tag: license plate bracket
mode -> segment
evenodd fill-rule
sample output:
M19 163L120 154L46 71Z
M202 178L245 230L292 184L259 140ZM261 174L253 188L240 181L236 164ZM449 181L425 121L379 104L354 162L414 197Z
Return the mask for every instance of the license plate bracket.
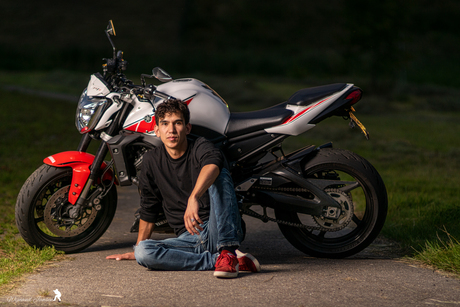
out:
M361 130L365 136L368 141L369 139L369 133L365 127L358 119L353 113L354 112L355 112L354 108L351 108L350 112L349 110L349 116L351 121L350 123L350 127L353 128L356 126L358 126Z

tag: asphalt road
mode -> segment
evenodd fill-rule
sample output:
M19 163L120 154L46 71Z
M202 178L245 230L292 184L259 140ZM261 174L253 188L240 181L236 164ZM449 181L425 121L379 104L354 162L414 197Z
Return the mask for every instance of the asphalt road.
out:
M337 260L311 258L292 247L284 238L274 223L265 224L251 217L244 217L247 224L247 237L240 249L257 257L262 266L262 273L241 273L237 279L225 280L215 278L212 271L192 272L150 271L140 266L134 261L105 260L108 255L131 251L137 235L129 233L134 211L138 206L139 200L135 188L120 188L119 193L119 205L114 221L105 234L91 247L35 274L29 275L24 283L12 292L0 298L0 304L11 305L56 305L54 290L58 289L61 294L61 304L69 306L265 306L420 306L428 305L439 306L460 306L460 280L399 260L394 253L394 248L384 241L378 240L366 250L352 258ZM168 234L154 234L153 239L166 238ZM39 295L47 292L48 296Z

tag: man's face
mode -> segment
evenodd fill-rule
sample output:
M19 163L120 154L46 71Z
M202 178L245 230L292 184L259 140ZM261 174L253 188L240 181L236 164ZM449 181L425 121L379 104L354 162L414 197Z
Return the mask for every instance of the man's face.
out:
M190 133L191 129L191 125L190 123L186 125L183 116L179 111L175 113L169 113L165 114L165 117L160 119L159 123L156 123L155 130L156 135L161 139L167 150L181 151L185 151L187 147L186 136Z

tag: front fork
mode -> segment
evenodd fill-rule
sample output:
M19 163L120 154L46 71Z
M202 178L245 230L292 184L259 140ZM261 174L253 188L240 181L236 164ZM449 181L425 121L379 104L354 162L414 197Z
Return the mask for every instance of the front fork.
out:
M92 184L93 180L89 179L90 180L87 180L86 184L81 193L79 198L75 204L75 205L69 212L71 217L73 218L73 214L74 215L78 214L79 210L86 200L90 188ZM92 139L89 134L89 133L83 135L78 146L77 151L82 152L86 152ZM91 170L98 169L100 168L100 166L96 168L92 167ZM101 143L101 145L99 149L105 144ZM91 171L89 178L91 178L91 176L92 172ZM94 165L95 167L94 161L92 165Z
M89 134L84 134L81 139L77 149L77 151L82 152L86 152L91 141L92 140Z
M88 195L89 197L89 192L93 184L100 176L101 167L105 157L108 151L107 145L103 142L101 142L94 159L93 163L91 164L89 177L81 193L76 202L74 207L69 211L70 218L75 218L79 216L80 209L87 201ZM84 149L87 150L89 143L89 141ZM83 141L87 135L82 138L82 142ZM82 143L80 141L79 150Z

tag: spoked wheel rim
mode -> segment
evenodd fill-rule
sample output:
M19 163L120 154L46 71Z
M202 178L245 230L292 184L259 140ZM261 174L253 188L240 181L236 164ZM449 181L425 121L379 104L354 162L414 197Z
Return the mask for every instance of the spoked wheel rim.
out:
M370 207L369 201L370 197L369 193L358 178L338 169L328 169L324 170L316 170L307 174L307 178L322 179L335 173L341 181L350 183L343 186L328 186L327 189L336 189L347 194L353 202L352 214L346 213L351 215L351 220L343 229L336 231L312 230L303 229L299 228L300 236L302 238L310 244L319 246L323 249L328 246L335 248L341 245L347 245L359 239L361 234L366 233L367 226L371 224L374 215ZM316 224L320 224L312 216L291 212L290 215L297 223L307 224L307 221L313 219Z
M348 210L352 210L349 220L344 227L338 227L341 225L322 224L320 218L305 214L283 210L275 210L277 219L310 226L315 230L309 229L279 224L281 230L290 243L300 250L312 256L320 257L339 258L346 257L356 253L368 246L379 232L383 224L386 213L386 204L381 205L375 189L376 182L367 173L345 164L339 163L324 163L308 168L304 175L305 178L323 180L322 190L330 195L336 191L338 196L336 200L340 199L352 202ZM337 227L336 231L316 230L323 225ZM331 183L323 181L328 179Z

